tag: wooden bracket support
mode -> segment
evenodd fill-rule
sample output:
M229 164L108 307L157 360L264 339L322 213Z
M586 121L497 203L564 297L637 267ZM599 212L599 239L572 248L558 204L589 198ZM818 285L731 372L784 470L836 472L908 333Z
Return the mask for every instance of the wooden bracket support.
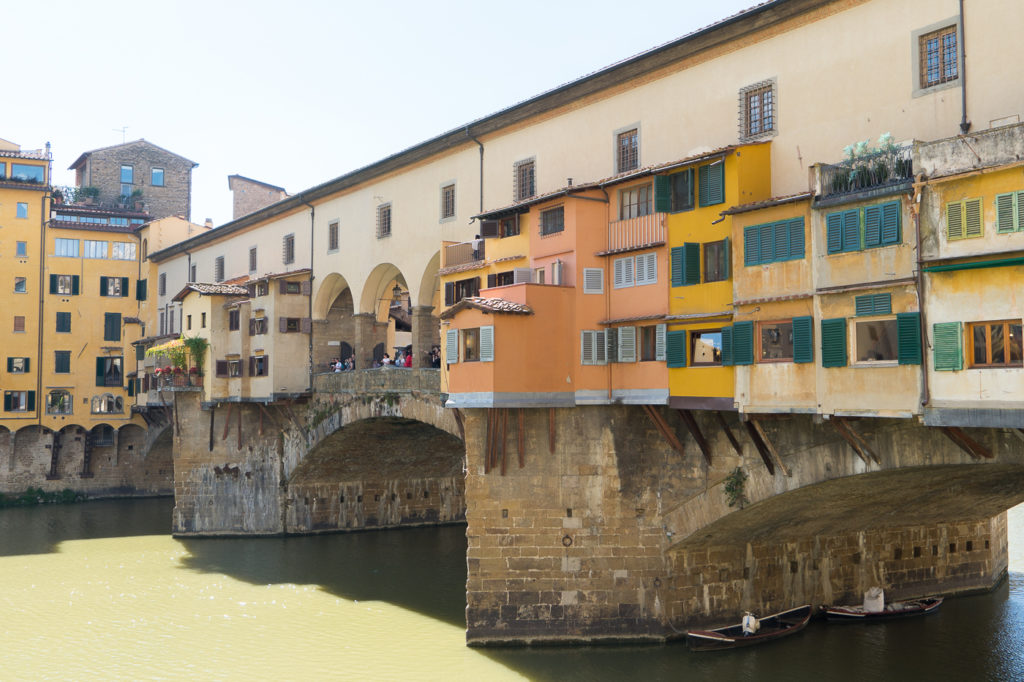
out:
M738 455L742 456L743 452L741 447L737 439L732 432L722 413L719 411L714 411L715 416L719 424L733 448Z
M747 420L742 422L748 433L770 475L774 476L775 470L774 464L771 456L765 444L754 425L754 421Z
M462 440L465 441L465 429L464 425L463 416L461 412L458 408L453 408L453 414Z
M982 459L992 459L993 455L990 449L971 438L961 429L957 427L943 426L945 427L939 427L946 436L965 452L975 460Z
M864 438L857 433L849 422L845 418L833 416L830 420L836 430L848 443L865 464L875 463L880 465L880 460L877 454L870 446Z
M524 409L520 407L517 412L518 419L517 424L517 436L519 469L524 468L525 458L525 446Z
M711 449L707 441L700 430L699 426L694 416L690 410L677 410L700 449L709 467L712 461Z
M659 432L669 445L673 449L681 455L685 455L684 445L680 442L671 428L667 423L658 408L652 405L642 405L642 406Z
M555 435L555 408L551 407L549 410L549 452L554 455L555 449L555 444L556 440Z
M751 421L755 430L759 435L767 449L775 464L778 468L785 476L790 477L791 473L785 465L776 449L764 431L758 419L752 419Z

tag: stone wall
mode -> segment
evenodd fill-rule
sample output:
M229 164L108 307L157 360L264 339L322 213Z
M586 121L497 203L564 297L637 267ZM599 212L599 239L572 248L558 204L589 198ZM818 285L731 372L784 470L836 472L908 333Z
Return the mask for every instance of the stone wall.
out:
M230 175L229 180L229 187L232 193L233 203L232 220L236 220L284 199L289 196L284 189L237 175Z
M190 221L191 173L193 163L143 140L133 142L91 152L88 158L86 177L82 179L82 184L99 188L101 202L116 202L121 192L120 171L122 165L133 165L134 182L131 189L142 191L144 208L154 219L170 216L181 216ZM164 186L151 185L151 172L154 167L164 169Z

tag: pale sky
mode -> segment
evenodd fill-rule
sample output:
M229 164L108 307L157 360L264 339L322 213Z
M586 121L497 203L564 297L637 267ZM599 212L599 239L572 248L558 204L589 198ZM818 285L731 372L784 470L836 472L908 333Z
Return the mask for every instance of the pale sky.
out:
M732 15L755 4L757 0L648 0L642 3L601 0L585 2L523 0L501 3L446 0L375 2L291 0L129 2L104 0L39 3L0 0L4 76L0 136L31 150L52 142L54 184L74 184L73 172L65 170L82 152L118 143L142 138L200 164L193 172L193 222L211 218L218 227L232 218L227 176L236 173L299 192Z

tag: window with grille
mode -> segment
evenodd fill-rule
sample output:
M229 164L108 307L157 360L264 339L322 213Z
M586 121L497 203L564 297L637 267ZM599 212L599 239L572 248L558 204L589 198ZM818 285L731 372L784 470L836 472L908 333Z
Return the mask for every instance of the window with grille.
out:
M616 134L616 171L620 173L636 169L639 167L639 146L638 127Z
M219 256L215 258L214 277L215 282L222 282L224 279L224 256Z
M740 92L740 140L754 139L776 133L776 81L772 79L743 88Z
M158 295L162 296L166 295L166 273L161 273L158 278Z
M638 186L625 189L620 192L619 213L619 219L623 220L648 215L652 213L653 206L652 199L652 187L650 183L645 185Z
M923 89L955 80L958 76L957 26L953 25L920 36L918 48L919 56L919 87Z
M392 232L392 214L390 202L377 207L376 236L379 239L389 237Z
M536 194L535 175L535 159L528 159L514 163L514 201L521 201L532 197Z
M295 257L295 240L294 233L290 235L286 235L283 239L283 245L282 256L284 264L290 264L294 263Z
M249 272L251 273L256 272L257 268L257 247L251 247L249 250Z
M440 219L445 220L455 218L455 183L444 185L441 189L441 202Z
M25 332L25 316L14 316L13 320L13 332Z
M547 235L564 231L564 207L560 206L540 213L540 235Z
M328 224L328 251L336 251L339 247L339 221L334 221Z

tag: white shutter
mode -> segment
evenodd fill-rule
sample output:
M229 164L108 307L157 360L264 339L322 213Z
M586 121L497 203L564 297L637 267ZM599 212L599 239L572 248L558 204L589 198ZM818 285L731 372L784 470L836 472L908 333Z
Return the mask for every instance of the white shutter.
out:
M459 363L459 333L457 329L451 329L446 331L446 363L450 364Z
M636 327L629 326L618 328L618 362L636 362Z
M614 288L622 288L624 279L624 266L623 264L625 259L615 259L613 263L613 284Z
M595 350L594 355L594 364L601 365L607 364L607 355L606 340L605 338L606 332L602 330L593 332L594 336L594 346Z
M552 276L551 280L553 285L558 286L562 286L563 264L562 260L556 260L551 264Z
M581 332L581 365L590 365L594 364L594 332L585 330Z
M666 361L666 324L658 324L656 327L655 354L655 361Z
M524 268L514 268L513 272L514 284L528 283L532 282L532 272L531 268L528 267Z
M634 273L635 267L635 261L634 257L624 258L624 287L630 287L634 285L635 281Z
M584 268L583 273L583 294L599 294L603 293L603 269L597 268Z
M488 326L480 326L479 331L480 352L479 354L481 362L494 362L494 328L492 324Z
M656 253L649 253L636 256L636 285L656 284L657 280L657 257Z

